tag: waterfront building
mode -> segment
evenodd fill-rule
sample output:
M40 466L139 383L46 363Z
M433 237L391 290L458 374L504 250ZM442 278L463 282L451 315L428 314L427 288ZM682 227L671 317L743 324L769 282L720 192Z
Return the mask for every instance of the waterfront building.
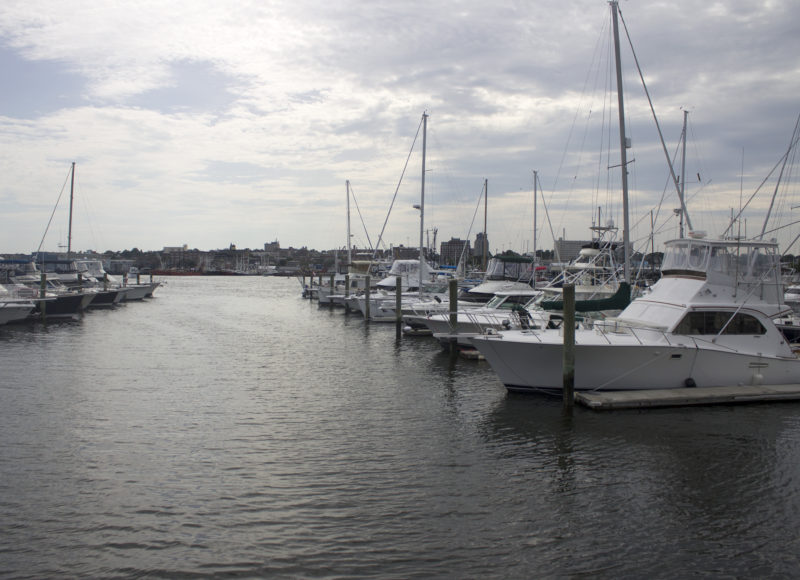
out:
M451 238L451 240L441 243L440 258L441 264L452 265L457 265L462 256L471 257L470 240L462 240L458 238Z

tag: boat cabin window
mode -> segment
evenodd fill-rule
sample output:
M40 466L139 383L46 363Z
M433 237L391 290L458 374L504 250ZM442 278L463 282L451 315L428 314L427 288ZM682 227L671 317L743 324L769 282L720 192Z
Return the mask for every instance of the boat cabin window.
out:
M688 312L675 329L673 333L685 335L718 335L722 330L724 335L761 335L766 333L766 329L758 319L748 314L736 313L731 321L731 312L699 311Z

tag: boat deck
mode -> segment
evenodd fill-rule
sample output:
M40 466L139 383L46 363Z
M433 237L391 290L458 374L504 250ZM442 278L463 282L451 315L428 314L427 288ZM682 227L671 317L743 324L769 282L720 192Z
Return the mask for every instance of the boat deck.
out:
M646 390L628 391L576 392L574 401L594 410L608 410L696 405L730 404L777 401L800 401L800 384L780 385L734 386Z

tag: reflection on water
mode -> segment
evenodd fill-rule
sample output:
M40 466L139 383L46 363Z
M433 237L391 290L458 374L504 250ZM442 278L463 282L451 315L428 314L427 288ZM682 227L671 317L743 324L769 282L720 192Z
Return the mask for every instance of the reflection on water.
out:
M434 577L693 576L797 576L800 443L799 404L785 404L597 413L576 407L572 418L562 415L560 400L507 394L486 363L450 358L432 338L396 338L393 325L366 324L362 319L300 299L297 281L277 278L171 278L152 301L88 314L74 323L1 328L0 353L4 378L0 387L0 576L216 576L429 578Z

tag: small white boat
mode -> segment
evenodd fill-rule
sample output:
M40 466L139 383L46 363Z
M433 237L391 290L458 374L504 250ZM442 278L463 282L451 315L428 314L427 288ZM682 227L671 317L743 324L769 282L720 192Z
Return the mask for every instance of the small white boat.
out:
M472 303L465 307L465 303L461 303L457 312L455 325L451 324L448 301L443 302L444 307L441 311L425 312L418 311L403 318L405 324L418 332L421 328L426 328L446 347L454 338L460 348L472 348L469 337L481 334L490 328L498 329L509 328L512 320L519 309L531 306L542 293L526 285L524 289L499 292L486 304Z
M22 321L28 317L34 309L36 305L33 301L14 297L13 295L4 285L0 284L0 325Z
M161 284L157 281L140 283L131 283L128 276L124 276L122 282L116 277L106 272L101 261L85 259L75 261L78 271L82 273L85 287L114 291L118 291L118 296L111 302L115 304L121 302L142 300L147 297L151 297L156 288Z
M785 304L789 307L796 313L800 313L800 284L793 284L788 286L787 286L784 292L784 300Z

